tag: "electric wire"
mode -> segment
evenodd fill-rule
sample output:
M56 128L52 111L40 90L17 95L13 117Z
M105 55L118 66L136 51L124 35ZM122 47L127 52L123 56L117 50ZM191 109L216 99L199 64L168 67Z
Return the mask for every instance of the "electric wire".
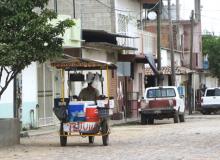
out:
M121 9L113 8L110 6L99 0L94 0L106 7L112 10L124 12L138 12L141 13L138 11L125 10ZM160 0L158 0L158 2L151 8L147 10L152 10L159 4Z

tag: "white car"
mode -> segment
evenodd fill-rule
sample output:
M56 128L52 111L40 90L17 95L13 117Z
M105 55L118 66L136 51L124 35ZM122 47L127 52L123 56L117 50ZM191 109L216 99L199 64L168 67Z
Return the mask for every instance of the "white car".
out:
M183 122L185 121L184 117L185 107L183 96L180 96L178 92L177 87L173 86L162 86L160 87L152 87L146 88L144 98L144 103L142 103L140 111L141 117L141 123L144 124L152 124L154 123L154 119L173 118L174 119L174 123Z
M218 88L207 88L203 97L201 97L201 112L204 114L211 114L213 111L214 113L220 110L220 87L216 87Z

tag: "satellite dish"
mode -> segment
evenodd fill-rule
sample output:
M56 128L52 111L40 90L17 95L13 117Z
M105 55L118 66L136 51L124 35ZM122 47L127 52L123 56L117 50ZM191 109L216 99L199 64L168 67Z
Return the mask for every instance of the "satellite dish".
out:
M157 16L156 12L152 11L147 14L149 15L147 15L149 20L154 20L158 17Z

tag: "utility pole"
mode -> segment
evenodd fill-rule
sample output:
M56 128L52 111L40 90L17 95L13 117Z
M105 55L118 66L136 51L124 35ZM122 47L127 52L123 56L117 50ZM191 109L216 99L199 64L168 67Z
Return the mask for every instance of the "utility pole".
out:
M178 50L180 50L181 46L180 48L181 41L180 30L179 28L180 28L179 24L180 16L180 4L179 0L176 0L176 20L177 22L176 27L177 31L176 40L177 43L176 48Z
M57 6L57 0L54 0L54 10L57 14L58 11Z
M180 4L179 0L176 0L176 20L178 21L180 18L180 6L179 8Z
M192 61L193 55L192 57L193 53L193 46L194 38L193 40L194 33L193 35L194 29L194 10L192 10L191 17L191 33L190 48L190 70L194 69L193 68L192 65ZM192 73L189 73L189 78L188 93L188 100L189 114L192 114L192 93L193 95L192 90Z
M173 28L171 16L171 13L170 0L168 0L168 9L169 25L169 42L171 53L171 76L172 86L175 86L176 78L175 69L174 56L174 52L173 37Z
M76 18L76 14L75 9L76 8L75 5L75 0L73 0L73 18Z
M162 76L160 70L161 72L161 51L160 32L161 23L160 22L161 18L160 13L161 15L161 1L163 0L159 0L158 6L157 17L157 60L158 60L157 64L157 68L159 72L157 83L158 86L162 86Z
M200 1L202 0L196 0L194 1L195 5L195 20L196 22L200 22L201 20L201 2Z

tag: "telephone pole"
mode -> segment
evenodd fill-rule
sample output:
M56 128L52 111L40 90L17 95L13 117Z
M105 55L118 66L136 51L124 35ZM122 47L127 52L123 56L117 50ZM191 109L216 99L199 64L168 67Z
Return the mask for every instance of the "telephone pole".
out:
M171 54L171 76L172 86L175 86L176 79L175 68L174 57L174 53L173 38L173 28L171 16L171 11L170 0L168 0L168 9L169 25L169 43Z
M190 48L190 70L194 69L193 68L192 66L193 50L193 46L194 38L193 40L194 33L193 35L194 29L194 10L192 10L191 17L191 33ZM192 73L189 73L189 83L188 87L189 85L188 90L188 100L189 114L192 114L192 94L193 96L192 87Z
M59 7L57 7L58 3L57 5L57 0L54 0L54 10L57 14L58 10L57 8Z
M162 76L160 72L161 70L161 49L160 34L160 30L161 22L160 24L161 16L161 0L159 0L158 6L157 17L157 60L158 60L157 64L157 68L159 72L158 78L157 80L157 84L158 86L162 86Z
M75 12L76 7L75 0L73 0L73 18L76 18L76 10Z

